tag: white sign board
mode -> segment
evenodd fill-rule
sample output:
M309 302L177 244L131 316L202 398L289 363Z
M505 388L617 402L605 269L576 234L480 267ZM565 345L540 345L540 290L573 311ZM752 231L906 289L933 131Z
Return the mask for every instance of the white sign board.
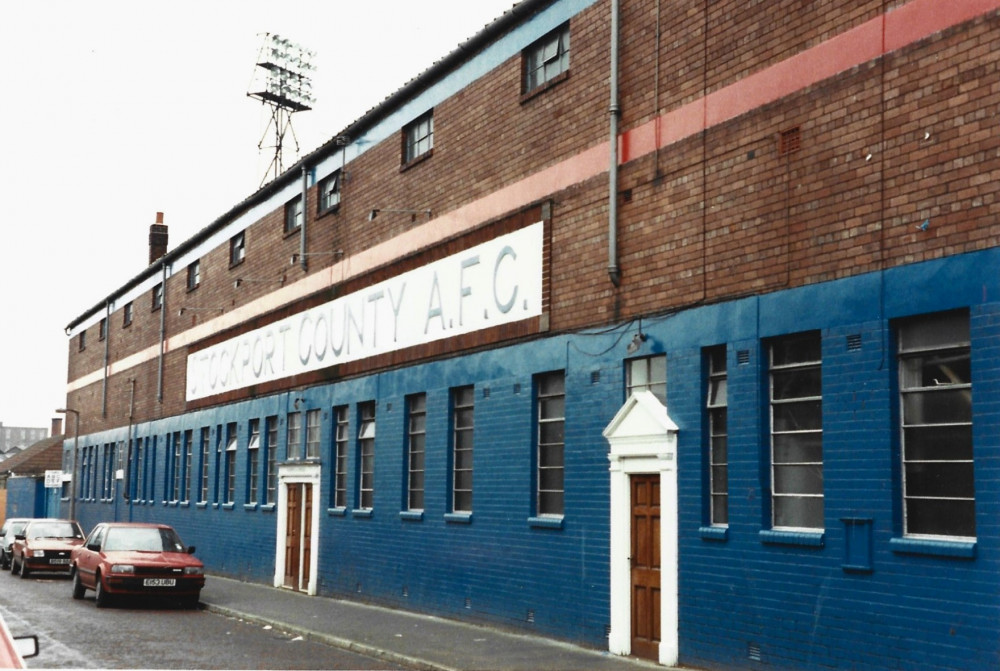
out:
M186 400L191 401L314 370L540 316L542 311L543 224L539 222L453 255L188 355Z
M63 478L63 472L60 470L45 470L44 483L45 488L59 488L62 486Z

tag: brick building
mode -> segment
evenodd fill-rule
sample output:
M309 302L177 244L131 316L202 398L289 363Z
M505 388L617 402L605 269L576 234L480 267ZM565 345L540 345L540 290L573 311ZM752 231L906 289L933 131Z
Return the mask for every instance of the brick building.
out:
M84 527L112 517L173 523L214 572L314 594L343 596L542 633L626 654L709 668L996 669L1000 628L1000 434L1000 294L998 232L1000 0L794 1L524 0L285 173L168 252L162 219L153 226L149 267L71 322L67 406L82 413L74 493Z

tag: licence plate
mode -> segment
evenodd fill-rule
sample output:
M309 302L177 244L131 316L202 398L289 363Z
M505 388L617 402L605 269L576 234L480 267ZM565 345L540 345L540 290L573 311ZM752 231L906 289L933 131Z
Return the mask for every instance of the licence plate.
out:
M143 580L143 585L149 587L174 587L176 584L176 580L172 578L147 578Z
M53 558L48 561L52 565L67 565L71 562L69 558Z

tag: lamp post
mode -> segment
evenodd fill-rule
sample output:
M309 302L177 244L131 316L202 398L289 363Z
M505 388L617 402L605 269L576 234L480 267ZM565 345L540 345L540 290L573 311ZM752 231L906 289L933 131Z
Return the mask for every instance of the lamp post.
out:
M68 408L55 409L55 412L63 414L70 413L74 415L75 424L74 427L74 437L73 450L71 458L71 475L70 498L69 519L76 520L76 477L77 455L79 431L79 411Z

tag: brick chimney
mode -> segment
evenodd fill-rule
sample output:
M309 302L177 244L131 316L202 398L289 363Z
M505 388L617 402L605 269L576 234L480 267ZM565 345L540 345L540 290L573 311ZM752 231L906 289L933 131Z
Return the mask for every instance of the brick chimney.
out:
M54 417L51 421L51 428L50 437L54 437L62 434L62 417Z
M166 254L168 245L168 231L167 227L163 222L163 212L156 212L156 223L150 226L149 235L149 259L148 263L151 265Z

